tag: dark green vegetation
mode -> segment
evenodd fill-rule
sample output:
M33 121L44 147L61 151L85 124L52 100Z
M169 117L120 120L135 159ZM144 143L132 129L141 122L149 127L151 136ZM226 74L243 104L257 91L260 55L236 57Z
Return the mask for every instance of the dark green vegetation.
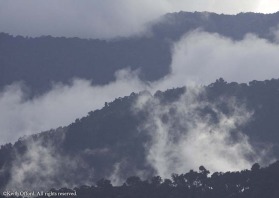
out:
M217 33L235 40L240 40L248 33L252 33L272 41L274 37L272 33L272 29L276 28L279 20L279 13L264 15L265 14L246 13L235 15L220 15L212 13L202 13L198 12L192 13L180 12L165 15L161 20L153 23L150 27L151 34L147 36L125 38L121 38L111 41L107 41L95 39L90 40L75 38L54 38L50 36L45 36L37 38L26 38L19 36L14 37L4 33L0 33L0 88L16 81L24 82L30 89L31 93L35 94L44 92L50 88L52 82L59 82L68 83L75 77L92 80L96 84L102 84L107 83L115 79L114 72L120 69L129 67L133 70L138 69L141 71L140 78L143 80L154 81L164 76L169 72L169 68L171 61L171 51L172 43L179 40L185 33L197 29L208 32Z
M220 172L216 172L209 176L209 171L201 165L198 172L191 170L184 174L173 174L171 179L163 179L159 176L155 176L148 180L142 180L138 177L134 176L130 177L120 186L113 186L110 180L102 179L98 181L95 185L89 186L84 185L73 189L66 188L56 189L52 189L43 193L43 196L37 196L45 198L53 196L58 198L67 197L92 198L90 197L107 198L187 198L264 198L277 198L279 195L279 163L278 161L265 168L260 168L259 164L254 164L250 170L245 170L238 172L228 172L224 173ZM66 192L71 194L69 196L65 196ZM35 195L39 192L35 191ZM6 197L0 195L0 197Z
M250 13L241 13L236 15L232 15L218 14L206 12L196 12L192 13L188 12L180 12L178 13L174 13L166 14L163 18L161 22L155 23L152 29L156 36L162 38L170 38L173 40L177 40L183 35L187 32L192 30L197 29L204 31L213 33L217 33L223 36L228 37L234 40L242 40L247 33L253 33L261 38L265 38L272 41L274 37L271 32L273 27L276 29L278 24L279 12L272 14Z
M152 80L160 78L168 73L168 66L171 60L170 46L167 42L154 38L147 38L123 39L115 41L90 40L75 38L54 38L50 36L35 38L26 38L19 36L15 37L2 33L0 36L0 87L10 84L17 81L24 82L27 87L30 87L32 92L37 93L41 93L51 88L51 83L58 82L69 83L75 77L92 80L94 84L104 84L116 79L114 73L118 70L125 68L130 68L133 70L139 69L142 71L141 78L147 80Z
M82 186L71 191L66 189L54 190L53 192L76 192L79 197L121 198L174 198L225 198L275 198L279 196L279 162L277 162L266 168L260 168L259 164L254 164L250 170L244 170L240 172L228 172L224 173L220 172L216 172L209 176L207 175L211 173L202 166L199 167L199 172L191 170L190 172L183 174L173 174L171 179L163 179L159 176L155 176L148 180L143 181L138 177L129 177L123 185L114 187L111 185L109 180L101 180L97 182L95 186Z
M85 183L91 183L110 176L117 163L123 162L118 171L118 177L127 178L139 171L145 172L146 177L150 178L157 174L153 167L146 160L146 147L150 142L150 133L143 130L139 133L139 128L148 118L145 110L134 112L133 106L139 97L148 93L132 94L130 96L119 98L112 102L106 103L104 109L89 112L88 116L77 120L71 125L20 139L14 145L10 144L2 145L0 151L0 184L2 191L12 178L14 172L21 168L20 164L30 165L33 158L26 154L34 151L40 154L39 162L44 160L44 156L50 161L54 161L56 169L52 170L55 174L39 174L50 170L38 162L38 167L33 167L32 172L36 172L35 176L27 172L22 183L34 187L40 181L50 180L55 188L61 187L68 183L75 186L79 186ZM216 108L225 114L231 113L227 103L217 102L221 98L227 99L234 98L238 105L245 104L248 110L254 112L252 117L241 129L249 138L250 143L254 146L255 152L260 151L266 145L272 146L270 155L275 156L278 160L279 154L278 144L279 140L279 124L278 120L279 114L279 80L253 81L248 84L228 83L221 79L203 89L197 98L201 102L216 103ZM223 194L241 191L247 184L251 190L242 192L239 196L249 197L253 193L257 194L257 186L266 182L270 188L266 189L269 193L277 193L277 191L270 191L276 184L275 180L278 173L278 163L262 170L254 176L254 172L245 171L238 173L213 174L210 179L205 179L206 183L193 182L191 188L186 188L187 182L182 180L181 189L177 182L166 181L156 187L145 182L140 182L134 187L132 183L127 186L111 188L111 191L103 191L102 187L80 188L83 193L101 193L109 192L122 195L140 191L144 193L151 192L160 197L169 196L173 193L185 194L197 193L198 198L204 196L204 192L209 192L216 197L218 193ZM177 101L188 90L184 88L177 88L163 92L159 91L151 97L158 99L163 106ZM204 117L210 117L213 123L220 119L209 106L202 106L197 113ZM218 186L211 190L206 182L213 182ZM191 175L200 178L202 173L190 173L187 177ZM89 171L94 168L94 175L90 177ZM48 149L48 155L44 153L42 148ZM274 178L267 178L266 174L272 174ZM72 165L71 162L78 162L77 166ZM181 180L184 176L173 177ZM261 193L265 188L264 187L258 189ZM164 115L161 119L166 119L168 115ZM137 194L139 197L144 196L141 193ZM157 195L160 191L164 195ZM232 185L227 188L225 184ZM261 176L261 179L253 179ZM166 192L159 190L163 188ZM107 198L108 195L101 195ZM251 181L246 179L251 177Z
M144 92L116 99L112 102L108 103L101 109L95 111L67 126L21 138L13 144L2 145L0 149L0 191L10 188L31 188L35 190L78 186L85 185L75 189L80 197L194 197L212 197L216 198L231 197L278 197L278 163L273 164L266 168L261 169L256 165L249 171L226 173L214 173L210 178L205 168L201 167L199 172L192 171L181 175L173 175L172 180L166 180L162 181L160 177L154 177L158 172L146 157L155 129L142 127L149 122L150 117L148 109L135 110L135 105L141 96L148 96L159 102L155 105L167 106L176 103L189 90L185 87L156 92L152 97L150 93ZM33 94L42 93L51 88L51 82L58 82L68 83L75 77L92 80L94 84L105 84L115 79L114 72L129 66L132 70L140 69L140 79L151 81L156 80L168 74L171 61L171 49L173 42L178 41L185 33L197 29L208 32L217 33L235 40L240 40L249 32L273 42L272 28L276 28L279 20L279 13L269 15L249 13L234 15L219 15L211 13L191 13L181 12L166 15L159 21L150 26L151 35L139 37L124 38L108 41L104 41L96 39L89 40L76 38L54 38L50 36L35 38L14 37L4 33L0 33L0 89L16 81L24 82ZM279 159L279 80L253 81L248 84L228 83L220 79L214 83L203 88L195 98L197 104L203 104L194 109L193 115L185 118L190 123L197 113L202 120L209 120L213 125L219 122L221 118L218 113L228 116L233 115L230 105L230 101L234 101L233 105L240 107L245 106L246 111L251 113L251 119L231 130L242 131L248 138L254 152L259 154L263 149L270 148L262 160ZM113 187L108 180L100 180L111 176L115 173L119 179L128 178L123 186ZM167 122L173 118L179 110L180 106L176 106L158 118L162 122ZM167 132L173 133L174 139L179 139L181 135L187 134L188 126L178 126ZM139 172L144 174L145 182L135 176ZM227 143L232 143L240 140L236 135ZM254 162L253 156L245 156L249 160ZM97 182L96 186L91 187L87 186ZM64 192L68 189L60 189Z

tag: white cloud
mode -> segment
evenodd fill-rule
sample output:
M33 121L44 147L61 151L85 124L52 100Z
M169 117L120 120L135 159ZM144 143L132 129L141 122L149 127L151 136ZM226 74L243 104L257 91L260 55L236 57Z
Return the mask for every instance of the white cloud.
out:
M253 80L264 80L272 78L278 78L279 74L279 70L277 64L279 60L278 54L279 46L268 42L251 35L246 36L244 40L236 42L218 35L200 32L193 32L187 35L174 45L171 69L171 73L164 78L156 82L150 83L147 87L146 82L139 81L137 73L129 70L124 70L117 72L117 80L106 85L102 86L92 86L89 81L75 79L71 85L55 84L52 90L45 94L32 99L25 99L25 92L17 85L8 86L0 95L0 119L1 143L16 141L21 136L40 132L61 126L66 126L76 119L86 115L89 111L101 108L105 102L109 102L118 97L128 95L132 92L136 92L147 89L154 93L157 89L164 90L169 88L193 84L206 84L214 82L218 78L222 77L228 81L247 82Z
M61 126L66 126L76 119L86 115L88 111L101 108L104 104L118 97L128 95L132 92L136 92L147 89L153 92L159 89L164 90L168 88L192 84L207 84L213 82L217 78L222 77L229 81L247 82L251 80L262 80L278 77L279 71L277 64L279 62L278 55L279 46L249 34L243 41L233 41L215 34L199 32L193 32L188 34L173 46L173 60L170 74L164 78L148 85L138 79L138 73L128 70L123 70L116 73L116 81L103 86L92 86L89 81L77 79L70 85L55 84L52 90L42 95L29 100L19 85L11 85L0 93L0 121L1 143L14 141L24 135L28 135ZM181 173L193 168L203 165L212 171L231 170L237 170L250 167L252 162L247 159L246 155L253 155L255 160L261 160L261 155L255 154L247 136L243 135L240 131L234 134L229 133L238 125L248 120L251 115L243 106L235 105L234 101L227 101L232 111L231 115L223 115L213 104L201 103L197 102L195 97L199 92L189 92L177 102L163 107L159 102L148 97L141 98L142 106L151 103L148 109L152 115L147 127L154 128L153 141L147 156L148 160L161 176L168 176L173 172ZM213 109L220 119L218 123L212 124L209 118L199 116L196 112L198 107L207 106ZM14 172L15 182L23 180L15 179L21 174L29 175L34 163L45 160L40 158L29 164L16 163L14 167L19 170L25 170L25 173ZM121 181L118 177L121 166L120 161L110 176L117 184ZM177 109L167 123L162 121L162 115L169 112L172 108ZM42 148L38 150L42 157L47 159L53 155ZM229 143L230 136L236 136L239 142ZM172 133L179 134L181 138L176 141ZM23 157L29 158L38 154L27 154Z
M180 100L167 104L160 103L159 99L145 95L139 98L135 106L135 111L143 111L148 113L148 117L139 130L148 131L152 141L146 146L147 160L157 172L157 174L165 178L170 178L172 173L177 173L181 174L203 165L212 172L219 171L233 171L245 169L249 169L254 162L253 160L260 161L266 150L261 153L256 153L253 147L250 145L248 137L238 130L238 127L246 123L252 115L243 105L232 98L228 99L216 99L214 104L205 101L201 101L198 96L203 93L203 89L195 87L188 87L186 93L181 96ZM229 114L225 114L217 107L220 103L227 106L230 112ZM216 116L217 122L212 114L202 115L201 109L211 109Z
M161 3L156 6L148 0L138 1L117 0L113 1L107 0L84 0L80 1L72 0L50 0L46 1L42 0L9 1L0 1L0 31L9 32L7 33L35 36L46 35L61 36L75 36L89 38L108 38L120 36L126 36L132 34L137 34L145 29L144 24L150 20L157 18L161 14L164 9Z
M228 38L223 37L217 34L212 34L196 31L188 34L177 43L174 45L172 67L171 65L172 70L171 74L157 84L166 88L167 85L172 86L180 86L194 82L204 84L212 83L217 79L221 77L230 82L233 81L246 83L253 80L264 80L279 77L279 69L278 65L279 59L278 55L279 45L274 43L271 43L264 39L259 38L254 35L247 35L242 41L233 41Z
M179 10L179 9L193 12L194 11L206 11L219 13L232 14L236 14L240 12L243 12L256 11L256 8L258 8L258 4L262 1L260 0L248 0L244 1L240 0L194 0L196 1L190 0L183 0L185 1L179 0L168 0L172 8L171 10Z
M258 12L267 13L271 13L278 12L279 10L278 11L279 5L279 1L277 0L259 0L257 4L255 5L257 5L255 11Z
M145 24L168 12L181 11L179 10L190 11L209 11L213 12L233 14L241 12L253 11L260 12L275 12L278 4L278 0L195 0L151 0L143 0L139 1L133 0L83 0L79 1L73 0L23 0L0 0L0 31L17 35L38 36L44 35L63 36L71 37L75 36L89 38L109 38L121 36L126 36L145 31Z
M73 122L77 118L83 117L91 110L102 108L105 102L113 101L117 97L129 95L132 91L137 92L145 89L145 84L139 80L138 80L136 72L132 72L129 70L122 70L117 72L116 77L116 81L103 86L92 86L89 81L77 79L70 85L57 84L53 86L52 90L42 95L25 101L25 93L18 83L7 87L0 95L0 118L1 144L14 141L24 135L29 135L61 126L65 126Z
M82 159L75 156L69 156L61 155L52 148L56 148L51 144L47 145L43 145L42 140L38 140L34 141L30 139L27 145L27 150L24 155L18 154L13 162L11 169L11 178L8 183L5 187L6 190L12 191L33 191L48 190L55 187L57 189L64 187L74 188L73 187L78 184L90 184L94 175L94 169L85 164ZM80 171L79 174L75 174L76 169L80 170L84 169L86 173Z

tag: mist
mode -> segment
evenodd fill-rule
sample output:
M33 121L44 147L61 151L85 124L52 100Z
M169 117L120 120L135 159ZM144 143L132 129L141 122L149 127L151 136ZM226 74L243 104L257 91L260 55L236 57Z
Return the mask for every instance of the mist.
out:
M11 169L11 178L5 188L11 191L15 190L20 191L33 191L48 190L54 187L58 188L67 187L73 188L77 185L86 185L90 184L94 175L94 169L86 164L80 157L74 156L67 156L59 154L58 152L54 150L55 146L50 143L43 146L42 140L28 140L27 145L27 150L24 155L18 154L13 162ZM79 171L79 175L74 172L77 168L84 171Z
M32 134L70 124L77 118L83 117L90 111L102 108L105 102L109 102L119 97L129 95L133 92L138 92L144 90L148 90L152 93L158 90L164 90L170 88L196 84L201 85L206 85L213 82L218 78L222 77L229 82L242 82L246 83L252 80L264 80L279 77L279 69L277 65L279 58L277 54L279 49L278 44L269 42L254 35L247 35L243 41L234 41L216 34L211 34L199 31L195 31L187 34L178 42L174 44L172 57L171 72L162 79L155 82L143 82L138 77L140 71L132 71L128 69L116 72L116 81L108 83L107 85L99 86L92 85L90 81L81 79L74 79L70 85L66 85L59 83L54 84L50 91L32 99L27 99L27 94L19 83L15 83L5 88L0 94L0 120L1 140L0 144L16 141L19 137Z
M122 0L108 1L110 0L84 0L80 1L70 0L50 0L46 1L42 0L0 0L0 32L5 32L15 35L19 35L35 37L45 35L73 37L90 38L101 38L105 39L142 34L148 34L148 24L152 21L169 12L186 11L206 11L229 14L235 14L241 12L258 12L269 13L276 12L279 4L277 0L245 0L245 2L238 0L195 0L197 1L188 0L184 1L180 0L155 0L151 1L145 0L140 1Z
M89 112L103 107L105 102L110 102L116 98L129 95L133 92L148 90L153 94L158 90L164 90L187 85L187 91L178 101L165 105L149 95L142 96L135 105L135 111L147 110L149 117L148 122L143 123L139 130L148 131L151 141L145 148L147 161L157 174L168 179L172 173L184 173L191 169L197 169L201 164L212 172L217 171L231 171L247 169L255 162L266 164L273 160L266 160L268 148L264 149L260 152L250 144L249 137L237 128L246 124L253 116L253 112L246 109L245 104L233 99L227 100L220 99L214 104L198 101L196 97L204 91L201 85L207 85L221 77L230 82L248 83L253 80L264 80L279 77L279 63L279 29L272 29L270 33L273 34L276 42L272 43L255 35L249 34L245 36L243 40L235 41L217 34L206 33L198 30L187 33L178 43L173 43L172 54L172 61L169 74L156 82L145 82L139 79L140 71L133 71L128 68L115 72L116 80L105 85L94 85L88 80L74 78L70 84L54 83L50 91L30 99L23 84L16 82L5 87L0 93L0 145L15 141L22 137L68 125ZM279 5L277 0L202 0L191 1L171 0L144 0L140 1L122 0L111 1L107 0L47 0L0 0L0 32L33 37L45 35L87 38L114 39L120 37L149 35L149 25L167 12L188 11L205 11L229 14L236 14L240 12L254 12L271 13L276 12ZM41 142L29 140L27 150L24 155L17 155L11 166L11 179L5 188L23 190L29 189L44 190L54 186L58 188L66 186L72 188L81 181L89 185L94 175L94 169L89 167L78 157L61 155L53 149L53 145L45 145ZM125 167L125 161L120 161L114 164L114 168L108 175L114 184L121 184L124 178L120 178L120 173ZM211 116L201 116L198 112L200 108L211 108L218 118L218 122L213 122ZM217 108L217 103L224 103L230 110L230 114L225 114ZM85 172L75 179L74 170L82 166ZM144 177L144 173L135 170L135 174Z
M264 80L272 78L278 78L279 70L276 66L278 62L278 44L269 42L254 35L247 35L242 41L234 41L216 34L211 34L199 31L195 31L186 35L178 42L173 44L171 72L162 79L155 82L143 82L138 78L139 72L127 69L116 72L116 80L105 85L100 86L92 85L90 81L79 79L73 79L72 83L68 85L56 83L48 93L29 99L21 84L15 83L6 87L0 94L0 120L1 144L15 141L20 137L67 125L84 116L90 111L102 108L105 102L109 102L119 97L129 95L133 92L148 90L152 93L159 90L188 85L189 91L176 102L165 106L147 96L140 99L137 109L148 109L151 119L141 127L155 132L150 135L152 141L146 148L146 157L151 166L163 177L169 177L172 172L181 173L203 165L211 171L217 171L238 170L248 168L255 162L269 163L261 161L268 150L257 153L250 143L249 138L240 131L237 131L237 126L243 125L253 117L253 112L248 112L244 104L240 104L233 99L225 101L231 112L228 116L224 114L213 104L197 101L196 96L203 92L201 85L206 85L221 77L228 81L245 82L252 80ZM25 182L24 178L29 178L35 168L40 172L43 168L40 162L49 159L47 172L54 177L59 168L66 165L57 163L58 156L48 147L42 147L36 143L30 143L30 147L25 155L13 164L13 173L11 182L8 187L13 187ZM203 107L210 107L219 118L217 123L213 123L210 117L201 117L196 112ZM121 161L115 164L115 170L112 170L110 177L116 183L122 181L118 176L118 172L121 167ZM75 185L69 181L65 179L65 185ZM20 188L30 187L31 184L27 183ZM76 165L72 164L69 171L74 169ZM167 114L174 110L175 113L171 116ZM45 175L40 175L41 180L45 180ZM232 137L236 137L238 141L231 141ZM36 146L38 153L34 152ZM67 163L67 157L63 160ZM225 102L221 100L215 102ZM50 187L54 183L49 183Z
M74 79L70 85L67 85L59 83L53 85L52 89L48 92L32 99L26 99L27 97L21 84L16 83L6 87L2 93L0 93L0 123L1 139L0 144L17 141L16 140L20 137L37 133L61 126L65 126L71 123L76 119L85 116L89 111L102 108L106 102L113 101L115 98L128 95L132 92L137 92L145 89L145 83L140 81L137 77L137 72L127 69L116 72L116 81L103 86L97 86L91 85L91 81L79 79Z
M188 86L185 94L181 96L179 100L169 104L161 103L159 99L148 95L142 95L138 100L134 107L136 112L143 111L148 112L148 118L146 122L142 124L139 130L148 132L152 142L146 145L146 157L149 164L156 170L157 174L165 178L170 178L173 173L183 174L187 171L197 169L201 164L212 172L221 171L237 171L250 168L254 162L258 162L265 164L271 161L263 161L263 157L268 152L268 148L264 149L259 152L251 145L247 136L238 129L241 126L246 124L253 117L253 112L248 111L243 103L232 98L221 98L213 103L209 103L198 98L205 90L201 87L193 86L195 87ZM221 109L217 107L220 104L225 105L229 110L228 114L223 113ZM213 113L204 115L201 113L202 109L211 109Z
M252 80L264 80L279 77L279 69L277 65L279 61L278 52L279 48L278 44L269 42L254 35L247 35L244 40L238 41L234 41L216 34L211 34L199 31L195 31L187 34L178 42L173 44L173 51L171 68L171 72L162 79L155 82L143 82L138 77L139 71L132 71L128 69L116 72L116 81L108 83L107 85L99 86L92 85L90 81L81 79L74 79L70 85L66 85L59 83L54 84L50 91L32 99L27 99L25 90L19 83L15 83L5 88L0 94L0 116L1 144L16 141L20 136L28 135L70 124L77 118L85 116L89 111L101 108L105 102L109 102L119 97L128 95L132 92L138 92L144 90L148 90L153 93L158 90L164 90L170 88L196 84L202 85L206 85L221 77L229 82L233 81L247 83Z
M279 47L278 43L272 43L264 39L259 38L255 35L251 34L247 34L243 40L235 41L217 34L208 33L197 30L187 34L178 42L174 44L171 68L170 74L160 81L154 83L158 89L164 89L172 87L182 86L192 84L197 84L208 85L221 77L230 82L247 83L253 80L265 80L279 77L279 69L278 64L279 60L278 53ZM274 38L278 38L278 32L274 30L269 34L274 34Z

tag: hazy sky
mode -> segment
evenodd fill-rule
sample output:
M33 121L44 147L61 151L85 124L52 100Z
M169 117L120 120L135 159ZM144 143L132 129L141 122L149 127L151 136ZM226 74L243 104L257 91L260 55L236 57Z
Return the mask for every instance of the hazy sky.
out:
M58 0L0 0L0 32L5 32L17 35L17 34L31 36L49 35L58 36L74 36L92 38L109 38L119 36L125 36L133 34L137 34L145 30L145 24L150 21L155 19L167 12L173 12L182 10L187 11L210 11L220 13L235 14L235 13L252 11L255 12L272 13L277 11L279 7L279 0L151 0L140 0L142 1L133 0Z

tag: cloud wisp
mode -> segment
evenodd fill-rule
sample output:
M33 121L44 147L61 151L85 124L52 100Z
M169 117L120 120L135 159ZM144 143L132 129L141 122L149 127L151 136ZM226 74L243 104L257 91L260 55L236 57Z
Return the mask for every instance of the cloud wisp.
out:
M0 144L16 141L21 136L29 135L61 126L65 126L71 123L76 119L85 116L89 111L99 109L103 107L106 101L113 101L115 98L128 95L132 92L144 90L146 85L138 79L136 73L127 69L116 72L116 81L103 86L93 86L90 81L78 79L74 80L71 85L58 84L54 84L52 90L40 96L31 99L26 99L25 93L19 83L7 87L0 95L0 122L1 140Z
M114 1L104 0L85 0L81 1L69 0L63 0L59 1L51 0L47 2L40 0L28 0L24 1L0 1L0 30L9 33L30 36L38 36L45 35L88 38L114 38L120 36L128 36L136 34L145 30L145 23L160 16L164 9L162 3L161 3L156 6L148 0L138 1L118 0Z
M40 139L35 140L30 139L26 141L27 149L24 154L18 154L13 162L11 169L11 178L5 188L6 190L15 191L33 191L48 190L53 187L57 188L68 187L72 188L77 186L74 185L89 184L91 183L94 173L94 169L86 164L80 157L74 156L67 156L59 154L54 148L57 148L49 142L47 145ZM79 170L79 174L75 174L77 169L80 170L84 170L84 172L80 171Z
M75 79L71 85L55 84L52 90L40 96L27 100L24 92L20 85L13 84L0 93L0 117L1 143L15 141L19 137L66 125L83 116L89 111L101 108L105 102L111 101L115 98L128 95L132 92L138 92L146 89L153 92L159 89L164 90L172 87L183 86L187 84L206 84L214 81L221 76L229 81L246 82L250 80L263 80L274 77L278 77L279 71L275 64L279 62L277 53L279 46L268 42L253 35L247 35L244 40L236 42L218 35L201 32L193 32L188 34L180 41L174 45L171 73L159 81L149 83L139 80L137 72L126 70L118 71L116 75L116 81L102 86L94 86L87 80ZM179 100L168 105L163 105L154 98L142 97L140 108L148 108L151 121L144 126L150 133L152 140L148 148L147 157L149 162L161 176L167 177L174 172L181 173L193 168L203 165L213 171L237 170L250 167L252 162L246 156L252 157L256 161L260 161L262 153L258 154L254 152L247 136L237 130L237 126L244 124L253 115L245 110L245 106L237 105L234 100L228 100L226 104L231 110L231 114L224 114L215 105L197 101L197 95L203 91L196 88L190 89ZM30 144L29 152L12 165L15 170L13 174L14 182L8 185L12 187L24 182L24 178L28 178L32 171L39 163L49 159L47 172L55 173L59 168L56 164L57 160L52 150L37 144ZM198 113L200 108L210 108L219 120L213 123L211 115L202 116ZM119 182L118 173L121 168L121 164L115 164L115 170L110 176L115 182ZM239 141L231 141L232 136Z
M247 123L251 117L253 113L248 111L245 106L233 99L221 99L213 104L199 99L199 95L203 93L203 88L189 87L179 100L168 104L162 103L158 98L147 95L142 95L138 100L135 106L135 111L145 111L148 115L147 121L141 126L140 131L147 131L151 137L151 141L146 147L146 157L151 166L157 171L157 174L165 178L170 178L172 173L177 173L181 174L203 165L212 172L219 171L235 171L250 168L253 163L261 161L262 157L266 154L267 150L264 150L260 153L256 153L254 148L249 142L249 138L239 130L239 127ZM227 106L229 113L225 113L217 106L221 103ZM207 111L211 113L204 113Z
M264 39L259 38L255 35L249 34L241 41L233 41L229 38L223 37L217 34L212 34L199 31L194 31L188 34L187 34L178 42L174 44L171 68L171 73L162 80L154 83L159 89L164 89L169 87L182 86L193 82L206 85L213 82L217 79L221 77L230 82L248 83L249 81L256 80L264 80L279 77L279 70L278 66L279 58L277 54L279 47L278 43L271 43ZM277 35L276 31L272 29L275 38Z
M54 84L52 90L42 95L32 99L26 99L26 94L23 88L18 84L14 84L6 87L0 94L0 118L1 144L16 141L20 136L28 135L55 128L68 125L76 119L86 115L89 111L101 108L105 103L122 96L128 95L132 92L138 92L146 89L153 93L158 90L164 90L169 88L183 86L193 84L201 84L205 85L213 82L217 79L221 77L230 82L233 81L246 83L252 80L264 80L272 78L278 78L279 74L279 70L277 66L279 59L277 53L279 49L279 45L275 43L271 43L254 35L247 35L243 41L234 41L216 34L212 34L196 31L186 35L178 42L174 44L172 57L171 72L162 79L155 82L143 82L138 77L138 72L127 69L116 72L116 81L110 83L106 85L100 86L91 85L90 81L79 79L73 80L72 84L68 85L60 84Z

